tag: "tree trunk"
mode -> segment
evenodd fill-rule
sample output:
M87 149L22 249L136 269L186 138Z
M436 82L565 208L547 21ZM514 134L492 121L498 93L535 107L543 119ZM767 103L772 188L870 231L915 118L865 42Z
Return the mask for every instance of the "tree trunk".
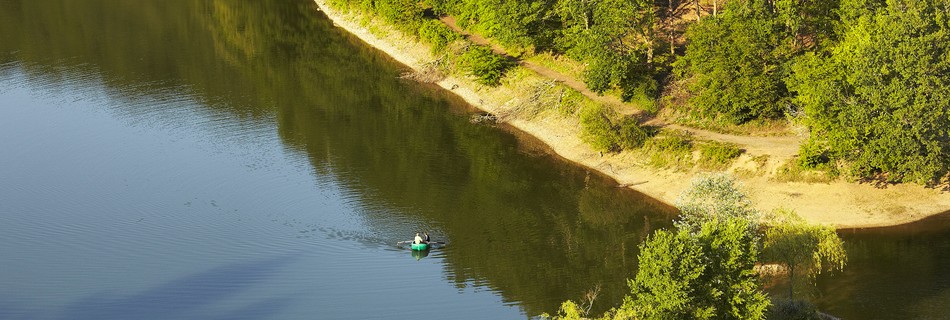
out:
M698 22L701 21L701 12L702 10L700 5L699 0L694 0L695 10L697 16L697 20Z
M653 63L654 47L653 49L654 44L652 40L647 41L647 49L646 53L647 59L647 64L651 66L651 68Z
M794 300L794 284L795 280L794 276L795 274L793 265L789 265L789 299L790 301Z
M717 16L718 6L718 0L713 0L713 16Z
M674 22L674 14L675 16L674 7L674 0L668 0L668 14L667 18L668 24L668 33L670 45L670 54L675 56L675 45Z

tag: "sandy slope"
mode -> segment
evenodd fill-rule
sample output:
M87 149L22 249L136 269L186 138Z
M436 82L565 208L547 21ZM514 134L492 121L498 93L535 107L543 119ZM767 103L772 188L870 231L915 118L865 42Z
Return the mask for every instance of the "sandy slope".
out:
M686 129L703 138L737 143L748 151L729 171L748 170L759 172L751 177L740 179L756 205L762 209L786 208L794 210L808 221L843 227L865 227L895 225L913 221L932 215L950 211L950 192L913 185L898 185L880 189L870 185L844 182L810 184L806 183L781 183L770 180L777 167L797 151L797 137L746 137L718 134L692 129ZM579 139L577 121L550 114L543 114L529 119L509 119L509 123L544 142L555 152L565 158L596 170L614 178L620 183L668 203L673 203L678 195L699 172L673 172L642 165L643 161L633 152L603 155L593 150ZM410 67L416 69L432 59L427 48L395 32L377 35L353 17L330 9L324 0L314 0L318 5L337 25ZM476 107L495 114L504 114L513 94L508 88L485 88L465 79L449 77L437 83L442 87L454 92ZM769 161L762 167L751 161L752 155L769 155ZM387 30L383 26L373 30Z

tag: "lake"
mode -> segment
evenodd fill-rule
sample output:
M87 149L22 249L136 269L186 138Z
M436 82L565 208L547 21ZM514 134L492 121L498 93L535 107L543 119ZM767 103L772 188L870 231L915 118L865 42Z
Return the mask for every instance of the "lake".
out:
M560 302L600 289L593 311L598 313L620 303L636 270L637 245L655 229L669 227L676 210L554 155L535 140L503 125L472 124L470 117L478 112L448 91L398 78L408 69L336 27L308 0L232 1L0 0L0 257L0 319L409 319L525 319L556 310ZM939 318L950 310L950 222L936 218L926 230L915 227L843 232L853 261L844 274L820 278L815 296L823 310L849 318ZM416 253L396 244L424 230L446 246Z

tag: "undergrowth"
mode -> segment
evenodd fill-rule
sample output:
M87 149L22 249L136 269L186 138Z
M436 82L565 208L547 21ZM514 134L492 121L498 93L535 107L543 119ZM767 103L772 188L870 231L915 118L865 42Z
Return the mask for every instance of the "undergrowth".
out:
M652 166L658 168L662 168L683 169L692 167L694 163L692 154L693 146L692 142L687 137L680 135L667 133L663 135L659 135L647 141L644 145L643 149L647 154L647 163Z
M705 142L699 145L700 158L699 159L698 164L702 169L723 170L729 167L732 162L744 152L735 145L733 144L718 142Z

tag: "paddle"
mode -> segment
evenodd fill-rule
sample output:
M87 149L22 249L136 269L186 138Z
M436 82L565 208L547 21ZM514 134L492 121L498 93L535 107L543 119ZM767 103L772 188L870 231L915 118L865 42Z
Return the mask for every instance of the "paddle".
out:
M447 244L445 242L437 241L431 241L426 244L436 244L443 245ZM410 244L414 242L415 241L400 241L396 243L398 244L396 245L405 244Z

